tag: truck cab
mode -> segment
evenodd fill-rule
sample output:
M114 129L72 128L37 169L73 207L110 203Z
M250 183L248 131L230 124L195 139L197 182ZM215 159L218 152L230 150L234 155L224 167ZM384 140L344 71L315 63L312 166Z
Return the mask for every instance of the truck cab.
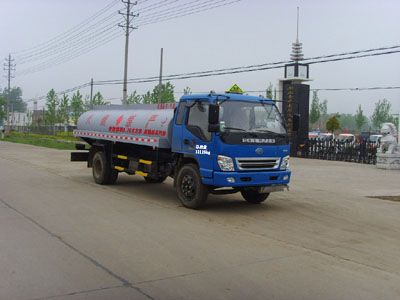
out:
M289 158L290 148L286 127L283 119L274 102L268 99L240 94L211 94L186 95L181 98L174 115L172 135L172 152L178 154L185 163L191 165L182 177L179 170L174 180L180 200L185 204L195 206L204 201L207 195L198 194L198 189L205 189L212 193L227 193L240 192L249 203L259 203L265 200L270 192L279 191L286 189L290 180Z

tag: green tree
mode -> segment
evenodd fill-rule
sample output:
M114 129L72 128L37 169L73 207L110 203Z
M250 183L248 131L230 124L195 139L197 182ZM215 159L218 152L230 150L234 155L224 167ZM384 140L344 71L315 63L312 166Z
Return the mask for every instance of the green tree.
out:
M3 123L3 121L6 117L6 102L3 96L1 94L0 97L0 125L4 124Z
M59 104L59 100L53 88L48 93L46 97L46 106L45 119L45 123L48 125L55 125L57 122L57 109Z
M185 95L189 95L192 94L191 88L189 87L185 87L183 91L184 96Z
M143 97L139 95L136 90L132 92L127 99L126 103L124 104L141 104L143 100L142 98Z
M356 112L355 118L356 126L358 130L358 131L362 131L361 130L366 123L367 120L366 119L365 114L364 116L363 111L362 109L360 104Z
M311 124L315 124L320 118L321 112L321 108L317 91L313 91L313 96L310 113L309 119Z
M3 125L5 119L7 114L7 103L3 96L1 94L0 96L0 126Z
M269 85L267 89L266 90L266 98L271 99L273 99L273 87L272 83L269 83Z
M22 99L22 91L20 87L14 87L10 89L10 94L8 94L8 89L4 89L2 93L3 96L6 101L10 96L9 100L10 102L10 110L12 109L13 111L18 112L25 112L26 110L27 104Z
M163 84L155 86L152 92L151 97L151 103L168 103L175 102L174 93L174 86L169 82L165 83L167 84Z
M91 102L92 105L95 106L103 105L107 105L110 103L106 101L105 102L104 98L100 92L97 92L93 97L92 101Z
M58 108L57 114L58 118L58 122L62 124L68 124L69 122L69 99L68 95L64 94L60 101Z
M334 133L335 131L340 129L340 123L338 118L339 117L335 115L331 117L330 117L327 122L326 124L326 128L328 131L329 132Z
M323 116L327 116L328 112L328 102L326 99L324 100L320 103L320 115Z
M389 122L393 120L393 118L390 111L391 111L391 104L386 98L375 103L375 108L373 113L371 117L371 122L372 120L373 125L376 129L380 129L382 124L386 122Z
M73 94L71 101L70 108L72 119L75 125L77 124L78 119L83 112L85 111L84 107L84 103L82 97L78 89L78 91L77 92Z
M346 129L350 131L352 131L356 129L357 128L355 118L356 117L352 114L341 114L337 113L336 116L339 118L341 127L342 129Z
M398 118L396 114L396 116L392 115L390 121L390 122L394 124L396 128L400 128L398 126L399 118Z
M91 100L89 96L86 96L86 98L84 102L84 105L86 110L89 110L93 109L94 106L107 105L110 103L106 101L105 102L104 98L100 92L96 92L92 98Z
M149 90L146 94L142 95L142 103L147 104L155 103L153 99L152 93Z

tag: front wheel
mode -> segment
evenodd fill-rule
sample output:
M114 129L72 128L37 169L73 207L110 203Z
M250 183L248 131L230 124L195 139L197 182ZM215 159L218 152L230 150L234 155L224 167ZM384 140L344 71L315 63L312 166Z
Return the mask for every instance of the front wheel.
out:
M195 164L187 164L180 168L176 177L176 184L175 184L177 195L183 206L193 209L199 209L206 202L208 195L208 188L202 184L200 174L198 168Z
M241 193L242 197L249 203L254 204L258 204L263 202L268 198L269 194L270 193L260 193L256 191L252 190L242 190Z

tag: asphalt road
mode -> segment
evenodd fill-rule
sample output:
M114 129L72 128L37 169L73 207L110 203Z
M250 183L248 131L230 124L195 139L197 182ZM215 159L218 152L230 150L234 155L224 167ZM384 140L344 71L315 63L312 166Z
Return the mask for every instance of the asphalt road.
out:
M271 195L266 204L249 206L239 195L211 196L205 210L194 211L183 208L177 201L170 181L157 185L146 184L140 177L121 176L117 185L104 187L92 183L91 171L82 163L70 163L69 152L0 142L0 299L345 299L400 299L400 202L376 199L367 196L400 195L400 172L378 170L373 166L336 162L298 159L292 161L293 177L290 191Z

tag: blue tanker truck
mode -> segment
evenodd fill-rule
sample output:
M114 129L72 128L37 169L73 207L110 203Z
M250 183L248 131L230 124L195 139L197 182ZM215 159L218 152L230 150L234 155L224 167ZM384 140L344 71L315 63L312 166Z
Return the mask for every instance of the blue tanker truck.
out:
M198 209L205 203L209 194L229 194L239 192L247 202L257 204L266 200L270 193L287 189L290 180L289 157L290 150L288 134L284 121L273 100L236 93L217 94L212 92L208 94L183 95L178 103L115 105L99 107L85 113L80 117L74 134L91 146L89 150L71 153L71 161L85 161L92 170L94 181L99 184L114 184L120 172L144 177L145 181L152 184L161 183L168 177L173 177L177 197L186 208ZM297 130L299 120L298 116L293 116L293 131ZM77 150L84 150L85 144L77 144Z

